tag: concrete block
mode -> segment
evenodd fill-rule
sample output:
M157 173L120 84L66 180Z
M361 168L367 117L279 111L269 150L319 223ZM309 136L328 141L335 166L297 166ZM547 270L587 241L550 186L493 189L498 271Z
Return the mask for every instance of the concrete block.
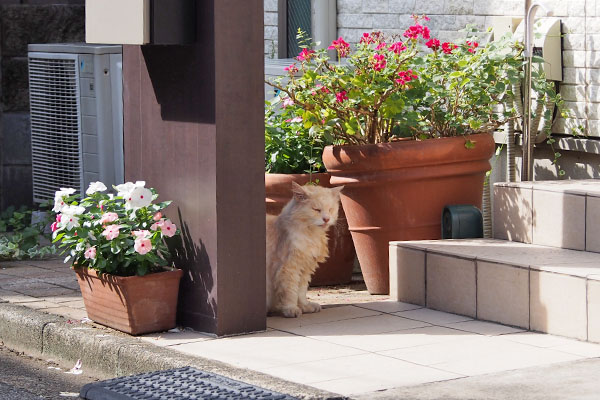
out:
M416 0L389 0L389 12L393 14L399 14L410 15L417 11L415 9ZM423 4L419 4L419 8L424 6ZM443 2L441 4L443 7ZM423 2L418 2L421 3ZM423 12L425 11L420 11Z
M493 238L514 241L525 243L532 243L533 235L533 200L532 189L528 188L511 187L495 185L494 188L493 219Z
M3 165L31 165L31 142L30 119L29 114L25 113L4 113L1 120L2 126L0 130L2 147L1 150L2 154L1 158Z
M529 271L524 268L519 268L504 264L500 264L478 261L477 266L477 318L523 328L529 329Z
M84 42L85 9L84 5L64 5L32 5L16 7L4 7L0 15L0 26L2 26L2 35L0 39L3 57L13 57L18 56L23 57L27 55L27 44L32 43L79 42Z
M23 306L16 305L8 303L0 303L0 339L6 347L17 351L21 351L36 357L41 356L43 348L43 332L44 328L48 323L60 321L63 319L55 315L45 314L36 311Z
M530 270L530 326L532 330L575 338L582 340L587 340L586 279L559 274Z
M390 245L390 296L393 300L425 306L425 299L426 295L425 290L425 251L404 248L398 245Z
M264 0L264 11L267 12L277 12L278 10L278 1L276 0Z
M370 0L366 1L363 1L362 8L362 13L386 13L389 11L388 4L388 0Z
M585 196L539 190L533 190L533 243L535 244L579 250L585 250ZM557 216L554 218L549 218L549 216Z
M589 278L587 282L587 288L588 292L587 299L588 335L588 340L594 342L600 342L600 274Z
M26 58L10 58L3 56L0 65L1 70L0 72L1 82L0 93L1 95L0 100L3 105L2 107L4 112L21 111L29 111L29 93L28 88L29 84L28 77L28 64Z
M453 0L451 1L447 1L445 11L446 14L458 14L462 15L469 14L473 14L474 5L474 1L470 0Z
M2 170L0 187L5 188L2 192L2 196L0 200L0 209L4 209L11 205L19 206L22 205L32 205L33 200L32 177L32 170L31 166L4 166ZM10 190L6 190L6 188L10 188Z
M362 12L362 0L338 0L337 3L337 10L338 14L341 13L358 13Z
M373 24L373 16L366 14L337 14L337 23L338 27L349 28L357 28L366 29L370 31L373 28L378 29L383 27L375 27Z
M44 342L43 355L46 358L52 358L67 363L80 359L84 368L98 374L117 375L119 362L119 352L121 347L129 342L125 337L121 338L111 335L104 335L96 336L100 333L95 329L91 327L87 328L83 325L68 325L63 322L49 323L44 330L43 338Z
M384 29L397 29L400 25L399 16L394 14L372 14L372 25L373 29L377 30ZM401 21L404 22L406 21Z
M437 310L449 312L472 317L476 317L476 273L474 260L460 258L427 253L426 276L427 287L426 302L426 306Z

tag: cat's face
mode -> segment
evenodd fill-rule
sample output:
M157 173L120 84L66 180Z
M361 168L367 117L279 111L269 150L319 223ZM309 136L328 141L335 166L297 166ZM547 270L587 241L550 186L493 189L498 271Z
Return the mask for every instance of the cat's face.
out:
M296 185L293 187L294 197L299 205L295 211L299 217L311 224L328 228L336 223L339 210L340 198L340 193L343 187L329 188L325 188L313 185L308 185L302 186Z

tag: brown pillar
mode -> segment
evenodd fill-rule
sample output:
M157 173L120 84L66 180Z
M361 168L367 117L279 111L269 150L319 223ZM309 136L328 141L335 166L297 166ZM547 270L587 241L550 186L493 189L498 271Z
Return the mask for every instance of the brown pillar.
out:
M185 270L179 302L178 320L183 326L223 335L266 329L265 292L264 121L263 50L263 0L198 0L196 13L197 37L195 44L180 46L123 46L125 180L147 180L147 185L157 189L162 200L173 199L167 215L182 228L182 244L177 246L177 265Z

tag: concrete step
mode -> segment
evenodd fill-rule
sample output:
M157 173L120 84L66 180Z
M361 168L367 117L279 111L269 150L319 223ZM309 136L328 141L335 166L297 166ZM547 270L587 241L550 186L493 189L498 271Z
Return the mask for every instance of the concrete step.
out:
M527 244L495 239L466 239L457 240L390 242L390 295L392 299L424 306L434 309L532 330L600 343L600 254L532 244Z
M588 180L546 181L506 183L494 184L493 211L493 238L570 249L600 252L600 179L590 179Z

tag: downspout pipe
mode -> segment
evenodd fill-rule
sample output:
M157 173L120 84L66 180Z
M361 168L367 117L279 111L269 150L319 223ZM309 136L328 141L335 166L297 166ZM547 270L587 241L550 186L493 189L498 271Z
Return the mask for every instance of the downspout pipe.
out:
M529 181L533 180L533 144L531 128L531 75L533 51L533 25L536 13L539 7L545 12L546 16L551 16L553 12L542 3L537 1L532 1L526 0L526 7L525 30L525 42L524 57L526 61L524 110L523 133L523 153L521 173L521 181Z

